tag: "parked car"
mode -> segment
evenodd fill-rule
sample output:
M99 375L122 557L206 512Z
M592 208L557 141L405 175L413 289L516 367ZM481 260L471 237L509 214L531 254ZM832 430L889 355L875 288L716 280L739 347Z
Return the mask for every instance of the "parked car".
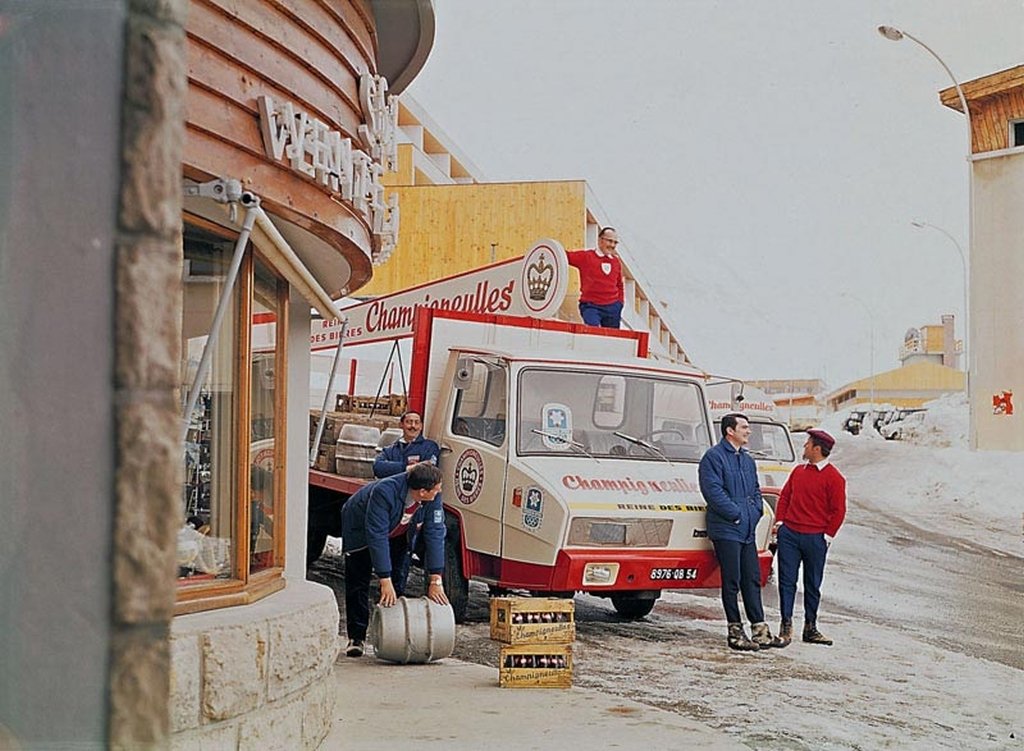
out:
M923 425L926 414L926 410L908 410L906 415L901 419L895 419L882 426L879 431L886 440L903 440L914 435L920 430Z
M869 410L852 410L844 422L842 429L854 435L858 435L862 428L864 421L868 414Z

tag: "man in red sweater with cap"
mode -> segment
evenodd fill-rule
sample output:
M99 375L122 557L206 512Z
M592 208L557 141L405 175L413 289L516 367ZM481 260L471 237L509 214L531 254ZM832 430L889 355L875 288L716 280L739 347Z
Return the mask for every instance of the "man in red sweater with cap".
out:
M803 641L814 644L832 645L833 641L819 632L816 625L821 585L828 547L844 521L846 509L846 480L828 459L836 440L824 430L811 429L803 448L803 457L808 463L795 468L784 486L776 508L778 579L781 614L779 638L788 645L792 639L792 620L799 568L803 565L804 611Z
M576 267L580 275L580 287L579 310L584 323L593 326L620 328L624 297L624 288L621 263L617 250L618 241L616 230L611 227L603 227L598 234L598 249L572 250L566 253L569 265Z

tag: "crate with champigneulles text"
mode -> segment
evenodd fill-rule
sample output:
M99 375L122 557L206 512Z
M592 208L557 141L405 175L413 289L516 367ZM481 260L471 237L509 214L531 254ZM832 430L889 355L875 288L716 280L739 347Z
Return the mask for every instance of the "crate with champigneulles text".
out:
M518 597L497 597L491 599L490 636L492 640L513 644L565 644L573 642L575 638L574 605L573 599Z
M541 643L533 644L505 645L501 647L499 661L499 688L568 688L572 686L572 644L559 644Z

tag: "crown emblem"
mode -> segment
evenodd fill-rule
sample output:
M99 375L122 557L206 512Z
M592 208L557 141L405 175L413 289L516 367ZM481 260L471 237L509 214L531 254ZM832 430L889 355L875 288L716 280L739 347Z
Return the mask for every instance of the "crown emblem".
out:
M467 464L461 471L460 476L460 481L463 491L467 493L471 493L475 487L478 477L478 472L475 467Z
M541 253L538 260L527 267L527 281L530 299L536 301L544 301L548 295L549 290L554 278L554 266L546 260L545 254Z

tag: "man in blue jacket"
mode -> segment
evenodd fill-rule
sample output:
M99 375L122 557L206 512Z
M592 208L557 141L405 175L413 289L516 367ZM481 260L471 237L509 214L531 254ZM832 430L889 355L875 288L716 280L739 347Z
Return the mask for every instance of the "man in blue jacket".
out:
M406 411L399 420L403 433L402 437L381 451L373 464L373 475L378 478L388 477L411 470L417 463L428 462L436 466L440 453L438 444L422 436L422 420L420 414L414 411ZM418 526L410 526L407 532L407 546L404 554L393 561L394 573L392 579L399 597L403 594L410 569L413 552L419 556L423 553L419 548L420 536Z
M388 608L397 602L398 595L392 579L392 561L405 554L407 528L420 523L425 545L425 567L429 577L427 597L440 605L449 603L443 588L445 524L440 495L442 473L435 465L420 462L408 471L370 483L355 493L342 507L343 547L345 558L347 645L346 656L362 657L369 620L369 589L371 574L375 572L380 580L380 605Z
M422 436L422 417L416 412L410 411L403 414L400 420L403 436L391 445L383 449L374 462L373 469L374 476L378 478L388 477L410 469L414 465L421 462L429 462L436 465L439 455L439 448L437 443Z
M743 414L731 413L722 418L722 440L705 453L699 465L700 488L707 505L706 517L708 536L713 543L721 574L721 594L728 625L728 646L734 649L747 651L784 646L783 642L772 635L765 620L761 597L760 573L754 532L763 512L763 503L758 482L755 462L744 447L748 443L751 431L747 418ZM742 591L744 608L751 623L752 639L746 636L738 603L738 595Z

